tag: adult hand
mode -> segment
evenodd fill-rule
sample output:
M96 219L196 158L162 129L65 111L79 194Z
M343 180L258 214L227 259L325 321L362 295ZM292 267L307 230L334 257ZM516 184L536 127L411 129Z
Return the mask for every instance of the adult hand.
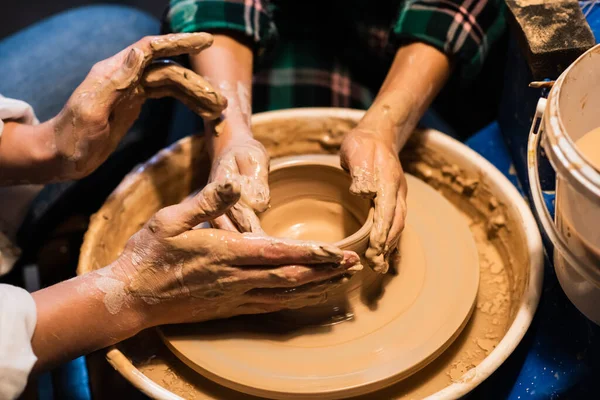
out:
M342 143L341 150L341 163L343 168L351 173L352 181L350 190L353 194L373 199L375 210L373 220L374 224L370 236L369 246L365 255L373 270L380 273L387 273L389 266L389 257L396 248L405 223L407 186L403 170L398 155L391 141L386 140L375 132L360 128L356 128L347 134Z
M52 120L54 131L53 146L61 163L59 179L71 179L83 177L98 167L111 153L139 115L142 105L147 98L155 98L170 96L177 98L202 117L209 119L217 118L228 103L208 82L192 71L175 64L152 64L153 59L189 53L197 53L209 47L213 40L211 34L201 33L146 37L112 57L96 64L83 82L74 92L61 112Z
M339 284L344 277L362 269L358 255L352 252L346 252L326 243L296 241L211 229L197 229L193 228L226 212L240 197L240 185L234 182L209 184L203 191L179 204L162 209L137 233L130 239L122 255L112 267L123 272L115 274L125 277L125 297L132 302L141 304L148 326L173 323L196 322L245 314L270 312L288 308L298 308L323 302L327 291Z
M235 181L239 182L241 187L241 199L235 204L222 216L214 220L213 226L230 231L249 232L264 234L256 213L265 211L269 207L270 195L268 182L269 168L269 156L262 144L248 136L242 140L233 142L213 155L213 160L209 182L221 183Z

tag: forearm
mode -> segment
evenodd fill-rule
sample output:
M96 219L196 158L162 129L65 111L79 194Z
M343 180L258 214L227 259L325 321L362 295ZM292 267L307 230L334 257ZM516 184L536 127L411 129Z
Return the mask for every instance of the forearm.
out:
M96 272L80 276L33 293L33 297L37 307L37 324L32 340L33 350L38 359L33 372L46 370L58 364L127 339L146 327L146 321L140 309L144 309L139 299L134 299L127 295L124 282L128 281L124 274L116 268L109 267Z
M433 47L423 43L413 43L402 47L398 50L387 76L374 102L358 125L360 129L374 132L393 144L397 152L401 149L423 115L448 79L451 67L449 58L443 53Z
M54 138L54 127L53 120L37 125L28 125L9 121L5 123L0 140L0 185L7 185L23 183L46 183L60 179L60 162L56 156L56 148Z
M250 129L250 118L252 113L251 102L253 53L249 43L242 36L223 34L215 34L213 46L201 53L190 57L193 70L200 75L206 77L228 99L228 105L221 121L207 122L207 137L210 145L210 152L217 153L234 140L238 142L253 136Z

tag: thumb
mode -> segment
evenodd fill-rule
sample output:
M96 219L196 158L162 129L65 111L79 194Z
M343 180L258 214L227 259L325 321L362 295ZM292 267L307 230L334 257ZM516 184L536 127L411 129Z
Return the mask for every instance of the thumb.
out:
M143 71L144 55L141 50L134 48L126 52L121 65L110 78L115 89L120 90L129 88L140 80ZM118 55L114 57L120 56Z
M92 69L90 73L82 83L78 89L85 93L93 92L93 102L95 108L101 107L105 110L113 110L115 106L140 81L143 71L144 55L141 50L134 48L133 49L125 50L110 58L97 63Z
M156 213L148 223L147 226L152 232L161 237L172 237L192 229L202 223L214 219L223 214L239 200L241 191L240 184L236 181L228 181L223 183L211 183L204 187L204 189L194 196L189 197L179 204L167 207L160 210Z

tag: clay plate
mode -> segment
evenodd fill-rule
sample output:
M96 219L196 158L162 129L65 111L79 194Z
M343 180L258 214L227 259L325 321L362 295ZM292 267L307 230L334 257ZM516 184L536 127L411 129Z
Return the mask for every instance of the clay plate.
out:
M447 348L462 330L473 310L479 282L479 262L476 247L468 226L455 207L440 194L419 179L408 174L408 216L399 247L401 256L393 273L379 281L379 293L374 297L372 287L362 295L349 298L351 319L342 323L317 326L295 326L270 315L241 317L207 323L161 327L161 336L169 348L191 368L220 384L245 393L270 398L343 398L372 392L402 380L425 366Z

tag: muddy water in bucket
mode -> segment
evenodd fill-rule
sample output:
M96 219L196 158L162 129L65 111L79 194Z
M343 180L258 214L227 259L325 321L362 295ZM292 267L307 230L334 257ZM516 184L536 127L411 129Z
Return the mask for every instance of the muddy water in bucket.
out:
M537 173L537 144L540 134L531 133L529 145L530 153L529 164L530 181L537 213L555 247L554 264L560 284L571 301L590 319L600 324L600 244L600 174L599 170L600 160L600 115L597 111L600 107L600 47L596 46L585 53L568 68L555 83L547 100L541 99L534 124L541 119L542 123L540 130L546 153L557 173L555 221L551 220L541 198Z
M600 171L600 126L587 133L577 140L575 144L578 150L589 163L598 171Z

